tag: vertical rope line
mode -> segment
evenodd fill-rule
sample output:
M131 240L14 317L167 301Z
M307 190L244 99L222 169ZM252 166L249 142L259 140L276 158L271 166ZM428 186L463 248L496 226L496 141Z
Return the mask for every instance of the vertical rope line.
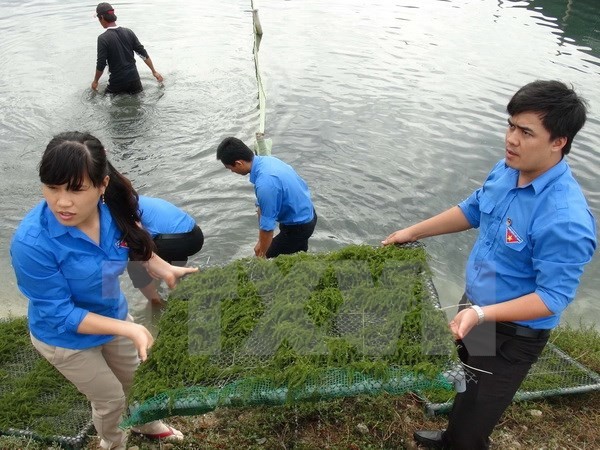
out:
M258 14L258 9L255 8L253 0L251 0L251 5L253 21L254 41L253 53L258 91L259 109L259 128L255 135L255 152L260 155L266 155L270 154L270 142L265 142L264 136L265 132L266 114L266 96L260 72L259 59L259 49L262 36L262 26L261 26Z

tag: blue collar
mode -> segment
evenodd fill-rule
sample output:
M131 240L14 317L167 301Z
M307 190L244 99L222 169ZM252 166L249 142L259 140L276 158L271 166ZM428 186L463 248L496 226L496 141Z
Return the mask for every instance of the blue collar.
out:
M48 234L53 238L67 234L69 234L73 237L90 239L76 227L72 226L65 226L58 221L45 201L45 211L44 215L48 225ZM107 205L100 202L98 204L100 219L100 230L108 230L112 223L112 217Z
M562 175L569 170L568 165L563 157L560 162L536 178L530 183L532 186L536 195L543 191L547 185L551 183Z
M261 161L263 157L256 155L255 155L252 161L251 170L249 176L249 181L254 184L259 173L261 164L262 164L262 161Z
M521 189L531 187L536 195L544 190L546 186L561 176L570 169L564 157L561 161L526 185L518 187ZM516 186L518 181L519 171L508 167L505 162L505 166L510 172L514 178L514 186Z

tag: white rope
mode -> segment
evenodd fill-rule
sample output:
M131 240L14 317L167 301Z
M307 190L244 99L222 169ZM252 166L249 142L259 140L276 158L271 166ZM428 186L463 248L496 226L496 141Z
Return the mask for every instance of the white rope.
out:
M444 310L452 308L455 308L461 306L461 304L455 304L457 305L452 305L438 308L441 310Z
M254 41L254 46L253 50L256 76L257 81L259 106L259 126L258 130L255 134L255 152L259 155L270 155L271 151L271 141L264 139L266 118L266 96L260 73L259 58L259 50L261 38L263 33L258 14L258 10L254 6L254 1L251 0L252 15L253 19Z
M491 375L493 375L493 373L492 372L477 368L469 365L463 362L461 362L462 365L472 370L484 373Z

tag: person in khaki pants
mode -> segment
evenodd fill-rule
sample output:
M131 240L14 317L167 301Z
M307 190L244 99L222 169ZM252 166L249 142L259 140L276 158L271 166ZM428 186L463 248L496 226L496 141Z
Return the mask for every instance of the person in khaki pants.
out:
M31 335L32 343L42 356L48 360L55 367L83 393L92 401L93 421L98 434L103 439L105 448L110 448L108 442L122 444L126 437L124 431L118 428L121 419L121 415L126 405L126 394L131 386L133 379L133 375L139 363L137 352L132 340L122 336L117 336L103 345L83 350L77 350L48 345Z
M130 182L107 161L105 149L98 139L88 133L68 132L55 136L47 146L39 166L39 173L44 199L28 213L17 228L11 244L11 257L19 289L29 300L28 319L32 342L36 349L85 395L91 403L93 420L103 449L125 449L127 433L119 427L134 373L140 361L144 361L154 338L144 326L134 323L128 312L127 302L119 284L119 277L125 270L129 260L141 261L151 275L165 280L172 288L179 277L198 269L172 266L153 253L153 243L149 234L140 226L136 193ZM184 439L181 433L158 420L132 430L152 438Z

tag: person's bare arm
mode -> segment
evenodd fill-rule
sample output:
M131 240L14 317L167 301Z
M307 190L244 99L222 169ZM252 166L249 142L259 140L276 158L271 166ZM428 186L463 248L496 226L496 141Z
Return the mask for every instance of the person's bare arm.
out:
M259 236L258 241L254 249L256 257L265 257L267 251L271 245L273 238L274 232L273 230L269 231L261 230L259 228Z
M164 79L163 78L161 74L156 71L153 65L153 63L150 57L144 59L145 64L149 67L151 71L153 76L157 79L158 82L163 82Z
M391 234L381 242L384 245L397 244L416 241L423 238L462 231L473 228L459 207L455 206L435 216L403 229L397 231Z
M149 331L142 325L127 321L106 317L89 311L79 325L77 332L83 334L100 334L124 336L132 340L138 352L139 357L144 362L147 358L147 352L153 344L154 340Z
M178 280L185 275L192 273L197 272L199 268L184 267L174 266L165 261L157 255L153 253L151 258L147 261L143 262L143 265L151 276L156 279L160 279L164 280L169 288L174 288Z
M93 81L91 87L93 90L97 91L98 87L99 80L101 77L103 73L103 71L96 70L95 72L95 76Z

